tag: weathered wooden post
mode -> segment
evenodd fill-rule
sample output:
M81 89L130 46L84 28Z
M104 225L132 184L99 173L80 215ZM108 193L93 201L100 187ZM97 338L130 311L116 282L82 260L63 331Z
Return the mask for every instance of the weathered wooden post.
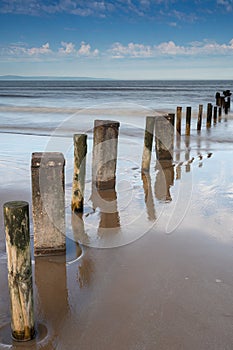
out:
M222 116L222 107L219 107L218 110L218 121L221 122Z
M84 193L85 183L86 160L87 146L87 135L85 134L76 134L73 136L74 144L74 173L73 177L72 196L72 203L71 205L72 211L77 212L83 212Z
M13 339L17 341L28 341L33 339L35 335L33 300L33 294L32 271L31 262L30 243L29 220L29 206L27 202L21 201L12 201L4 204L4 219L6 238L6 247L8 259L8 281L10 297L11 313L11 329Z
M190 131L191 119L191 107L187 107L186 110L186 135L190 135Z
M199 131L201 130L202 122L203 105L201 103L199 106L198 118L197 123L197 130Z
M218 123L217 122L217 106L214 106L214 111L213 116L214 124Z
M118 141L118 136L120 123L115 121L105 120L95 120L94 127L93 155L92 167L92 171L93 183L95 183L97 189L102 190L107 189L111 189L115 188L116 174L117 155Z
M207 108L207 115L206 126L207 128L211 127L212 117L212 109L213 107L211 103L208 103Z
M219 92L216 92L215 99L216 97L216 104L217 106L221 106L221 96Z
M64 186L64 169L65 161L62 153L54 152L47 152L43 153L37 152L32 154L31 166L32 176L32 204L34 228L34 255L51 255L65 253L66 247L65 222L65 209Z
M142 172L149 172L150 169L151 155L153 140L154 131L155 123L155 117L148 117L150 116L146 117L146 123L144 139L144 145L142 159L142 166L141 168Z
M168 114L168 115L156 117L155 121L155 125L156 147L156 155L158 160L169 160L173 158L174 136L174 119L175 115L173 114Z
M181 135L181 127L182 111L182 107L178 106L177 108L176 115L177 116L176 121L176 127L177 135Z

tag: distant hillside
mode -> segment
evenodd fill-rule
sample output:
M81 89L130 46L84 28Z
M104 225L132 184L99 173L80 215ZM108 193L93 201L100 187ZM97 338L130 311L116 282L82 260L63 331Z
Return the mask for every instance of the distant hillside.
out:
M0 75L0 80L113 80L111 79L102 78L86 77L70 77L48 76L27 76L9 75L2 75L1 77Z

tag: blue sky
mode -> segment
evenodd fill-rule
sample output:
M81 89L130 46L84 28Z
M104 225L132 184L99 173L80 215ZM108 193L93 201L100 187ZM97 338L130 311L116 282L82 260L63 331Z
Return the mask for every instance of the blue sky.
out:
M73 76L83 76L122 79L233 79L233 0L198 0L194 1L182 0L113 0L109 1L75 0L20 0L0 1L0 75L10 74L26 75Z

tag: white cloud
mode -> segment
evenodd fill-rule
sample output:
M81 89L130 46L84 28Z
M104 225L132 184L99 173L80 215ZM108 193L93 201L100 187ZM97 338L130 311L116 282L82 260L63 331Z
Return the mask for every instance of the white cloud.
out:
M225 8L227 12L231 12L233 8L233 1L231 0L217 0L217 4L223 6L224 10Z
M233 39L227 44L220 44L216 42L209 42L204 40L203 42L193 42L186 46L182 46L176 45L173 41L165 42L162 43L157 46L155 46L155 51L159 54L172 56L183 55L203 55L219 55L232 54L233 52Z
M195 41L185 45L179 45L172 41L163 42L158 45L147 45L140 43L135 43L131 42L125 45L119 42L113 43L109 50L105 52L101 52L96 48L93 49L89 43L82 41L77 49L75 47L75 43L62 41L60 46L56 50L52 50L48 42L38 47L35 46L31 47L24 43L20 43L12 44L7 47L0 48L0 60L10 60L14 61L19 60L31 61L36 60L59 60L68 58L77 59L81 57L92 58L108 56L112 58L119 59L129 58L136 59L140 59L164 57L178 57L197 56L201 58L204 57L214 57L233 56L233 38L227 43L218 43L214 41L202 40L204 41Z
M186 54L186 50L184 46L180 46L176 45L173 41L168 41L170 42L164 42L155 47L156 51L161 54L170 55Z
M87 44L83 41L81 44L80 49L76 52L78 52L78 55L83 56L97 56L99 54L99 50L97 49L96 49L92 51L91 48L90 44Z
M62 46L63 47L59 48L59 53L63 54L67 54L68 55L76 52L75 47L75 46L72 42L66 43L68 42L63 42L62 40L61 44Z
M71 42L66 42L62 41L61 46L56 50L52 50L48 42L38 47L28 47L28 45L24 43L20 43L12 44L7 47L0 48L0 59L15 60L13 61L26 59L28 61L31 57L31 60L35 59L46 60L52 59L53 60L59 60L63 57L79 57L83 56L88 57L95 57L99 55L99 50L97 49L92 50L90 44L83 42L82 41L80 47L77 51L75 48L75 44Z
M131 57L148 57L152 56L152 51L151 46L140 44L132 43L132 42L125 46L118 42L117 42L113 44L111 49L109 51L114 58Z
M14 56L18 57L20 56L24 57L27 56L31 56L48 55L52 53L49 43L46 43L44 44L40 47L34 47L28 48L26 44L22 43L17 43L15 44L10 45L6 48L2 48L1 53L1 55L10 56Z
M27 49L27 53L32 56L33 55L40 55L49 54L53 52L50 50L50 46L49 43L47 43L45 44L40 47L34 47Z

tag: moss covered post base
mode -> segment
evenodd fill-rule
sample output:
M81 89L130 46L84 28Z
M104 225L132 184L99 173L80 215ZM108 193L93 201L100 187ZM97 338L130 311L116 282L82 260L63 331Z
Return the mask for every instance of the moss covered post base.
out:
M4 204L4 219L6 239L6 248L8 260L8 281L10 298L11 312L11 324L12 338L17 341L28 341L33 339L35 335L34 315L33 306L33 292L32 273L30 247L29 216L29 206L27 202L21 201L13 201Z

